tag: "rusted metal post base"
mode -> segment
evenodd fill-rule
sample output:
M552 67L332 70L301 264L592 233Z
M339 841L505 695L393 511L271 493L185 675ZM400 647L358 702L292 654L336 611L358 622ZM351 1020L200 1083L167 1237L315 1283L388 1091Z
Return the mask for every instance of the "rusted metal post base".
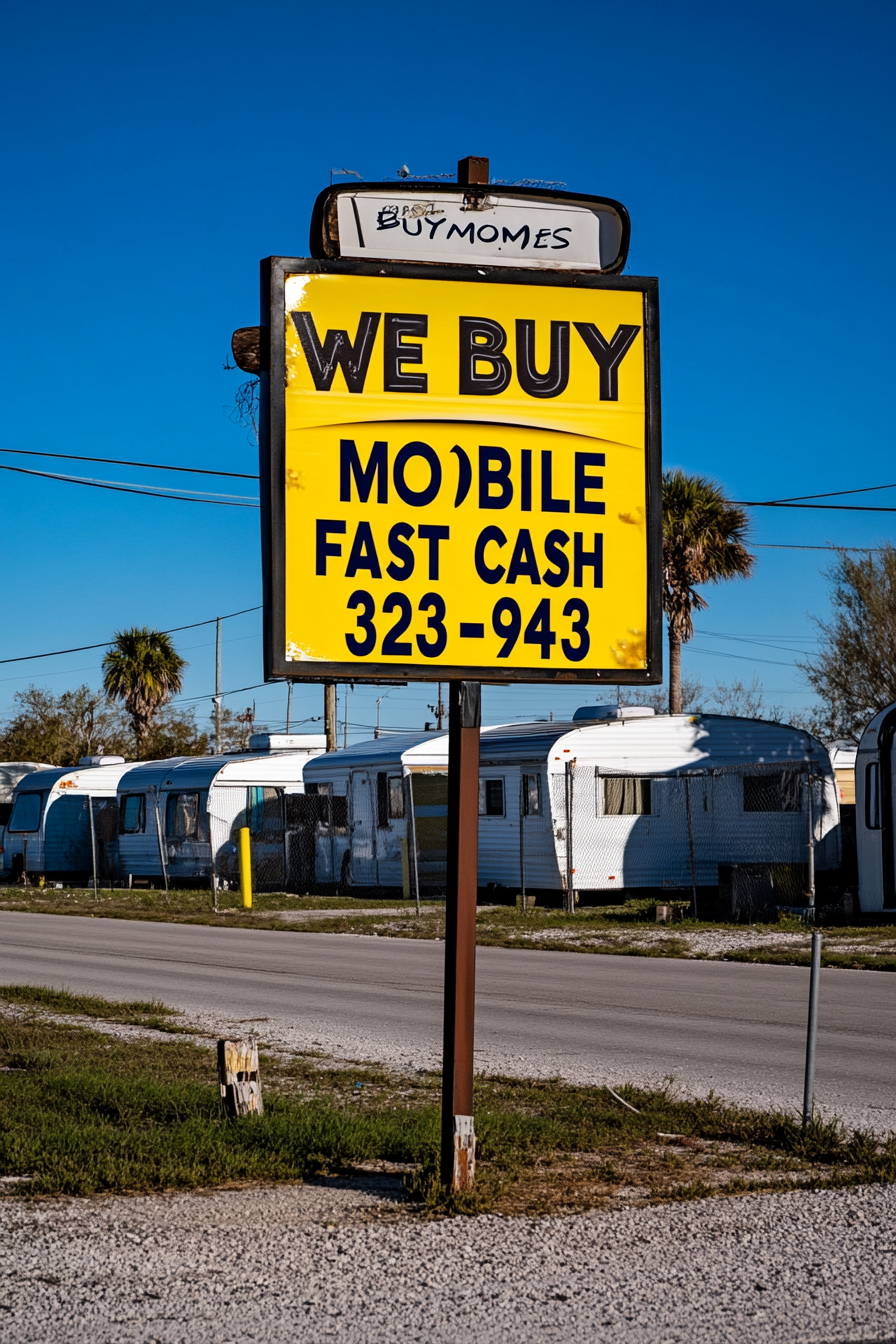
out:
M226 1117L232 1119L264 1113L259 1072L257 1039L251 1038L247 1040L233 1040L219 1039L217 1047L217 1070L222 1109Z
M474 1120L472 1115L467 1116L455 1115L453 1119L454 1132L453 1139L453 1166L451 1188L460 1191L469 1191L473 1189L475 1180L475 1137Z
M481 687L477 682L452 681L449 686L448 830L446 910L441 1181L454 1190L472 1190L475 1170L475 1136L473 1120L473 1064L476 908L478 888L479 736L481 720Z

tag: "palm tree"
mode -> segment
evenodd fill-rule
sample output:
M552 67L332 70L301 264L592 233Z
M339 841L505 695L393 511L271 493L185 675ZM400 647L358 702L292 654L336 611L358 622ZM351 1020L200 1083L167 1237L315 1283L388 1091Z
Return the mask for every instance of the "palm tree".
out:
M137 755L142 755L149 736L153 719L160 708L182 688L182 673L188 665L177 653L170 638L165 632L136 627L116 633L114 644L103 659L104 688L108 698L122 700L130 718L137 745Z
M672 714L682 712L681 670L681 646L693 637L692 613L706 608L709 604L696 590L695 585L751 575L755 559L745 547L749 529L749 518L746 512L728 501L719 485L706 477L688 475L678 469L663 473L663 606L668 622L669 658L669 709Z

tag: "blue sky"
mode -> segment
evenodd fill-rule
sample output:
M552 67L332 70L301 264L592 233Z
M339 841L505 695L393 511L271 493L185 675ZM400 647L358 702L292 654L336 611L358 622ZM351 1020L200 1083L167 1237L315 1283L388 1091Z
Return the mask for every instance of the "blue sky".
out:
M305 254L311 205L335 165L386 179L404 162L416 173L450 172L463 154L488 154L497 178L539 177L623 200L633 217L629 271L661 278L664 462L716 476L736 499L764 499L880 484L896 476L892 443L895 4L890 0L831 3L677 3L655 0L549 6L529 0L465 8L436 2L386 10L348 0L337 7L278 3L49 4L6 8L2 84L5 151L2 268L3 447L256 471L255 448L227 413L242 375L224 369L232 328L257 322L258 259L269 254ZM260 602L258 519L255 511L141 498L0 472L5 557L2 658L93 643L132 623L171 628ZM825 613L824 551L766 549L767 544L871 546L892 537L891 515L756 509L757 575L706 593L711 604L683 658L707 683L760 676L769 702L796 708L810 699L792 660L815 645L808 612ZM99 680L99 651L0 667L0 716L30 679L57 689ZM225 623L224 689L261 682L260 612ZM518 688L485 690L486 721L569 710L586 698L575 690ZM214 687L213 626L176 637L190 664L183 697L200 702ZM422 726L435 687L395 689L382 704L383 724ZM255 699L259 718L283 725L286 689L278 684L227 700L236 710ZM80 473L108 480L192 484L186 477L83 463ZM350 698L352 737L368 736L377 690L358 688ZM321 690L296 686L294 719L321 714ZM77 465L0 455L0 463L64 471ZM253 482L220 482L210 488L240 493ZM896 490L860 501L896 505Z

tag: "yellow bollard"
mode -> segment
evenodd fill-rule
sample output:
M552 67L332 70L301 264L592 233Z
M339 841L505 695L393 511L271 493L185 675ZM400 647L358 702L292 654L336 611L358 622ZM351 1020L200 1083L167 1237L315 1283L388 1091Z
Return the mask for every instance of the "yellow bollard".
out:
M240 871L241 889L244 907L248 909L252 907L251 847L250 842L250 831L248 827L242 827L240 831L239 851L240 857Z

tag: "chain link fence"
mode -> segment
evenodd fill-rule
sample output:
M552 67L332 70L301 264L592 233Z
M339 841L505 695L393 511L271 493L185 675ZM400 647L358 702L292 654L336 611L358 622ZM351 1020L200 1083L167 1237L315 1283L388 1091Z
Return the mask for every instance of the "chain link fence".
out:
M660 892L689 897L694 914L709 899L719 912L735 917L751 917L772 907L805 905L815 872L836 869L840 858L837 804L834 783L807 762L739 765L674 773L610 770L572 760L558 773L548 776L548 794L543 798L544 772L522 770L519 793L519 880L522 893L561 885L568 909L574 906L575 893Z
M480 781L480 815L506 818L497 826L480 826L480 877L524 896L561 891L569 909L584 892L596 900L644 894L689 903L693 912L752 918L775 907L804 906L818 874L831 876L841 861L835 781L806 761L749 764L673 772L612 770L571 759L561 771L550 772L543 766L500 771L500 786L487 770ZM380 791L374 774L359 783L358 798L335 795L322 787L304 794L258 786L215 787L208 798L208 836L196 836L194 864L200 863L199 844L205 841L206 870L215 886L239 886L239 830L250 829L253 891L382 893L404 884L411 896L429 900L446 895L447 774L415 771ZM176 844L177 818L163 818L171 879L187 852ZM104 864L103 841L97 839L97 863ZM107 825L96 813L96 835Z

